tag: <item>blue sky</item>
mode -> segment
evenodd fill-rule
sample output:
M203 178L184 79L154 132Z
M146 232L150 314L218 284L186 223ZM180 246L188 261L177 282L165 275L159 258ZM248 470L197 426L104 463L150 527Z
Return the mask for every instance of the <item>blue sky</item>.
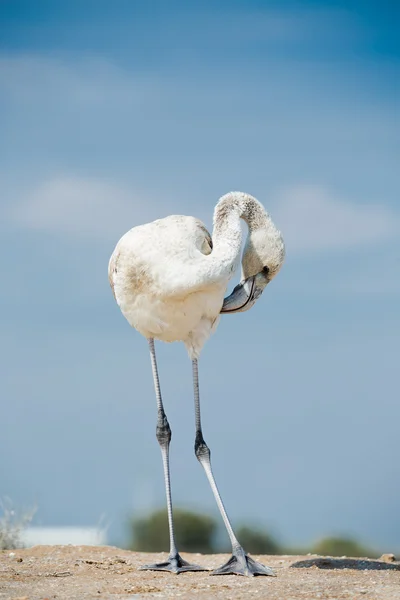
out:
M400 223L398 164L399 135L398 88L399 67L398 12L392 3L250 2L134 2L74 2L2 2L0 9L0 135L1 325L2 390L0 452L0 495L10 496L18 506L38 505L36 520L43 525L94 524L105 514L113 538L123 540L125 516L164 504L161 458L154 434L156 414L147 344L120 316L107 284L107 261L117 240L130 227L167 214L194 214L211 227L213 206L221 195L235 188L252 193L266 205L287 241L287 260L280 274L251 312L222 320L216 334L207 344L199 361L205 437L212 450L214 470L233 523L260 521L288 543L308 543L323 535L348 533L387 551L400 547L400 465L396 459L400 410L398 386ZM190 363L181 345L158 345L161 384L173 433L171 452L174 503L216 513L211 492L193 453L193 417Z

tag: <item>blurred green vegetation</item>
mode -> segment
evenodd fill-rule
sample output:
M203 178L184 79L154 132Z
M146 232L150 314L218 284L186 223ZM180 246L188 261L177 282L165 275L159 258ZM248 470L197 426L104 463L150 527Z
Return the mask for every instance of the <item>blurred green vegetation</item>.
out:
M177 546L180 550L189 552L212 553L214 547L213 543L217 528L216 522L209 516L181 509L174 509L174 528ZM130 547L135 550L154 552L169 550L169 535L167 510L160 510L150 514L147 518L135 519L132 522L132 540Z
M252 554L281 554L281 548L278 542L273 537L273 536L264 531L248 526L241 526L235 531L240 542L245 549Z
M237 528L237 537L247 552L257 555L264 554L284 554L303 555L309 553L328 556L368 557L374 558L381 555L351 538L343 537L325 537L307 547L288 547L283 545L273 536L262 528L248 525L242 525ZM218 542L218 534L222 531L221 527L213 517L196 512L180 509L174 509L174 522L177 545L180 551L207 553L229 552L229 547ZM167 510L158 510L143 518L132 519L130 523L131 533L129 548L138 551L156 552L169 550L169 538Z
M313 553L320 555L324 555L340 557L340 556L355 557L376 557L379 555L369 548L365 547L355 540L344 537L327 537L322 539L314 545L312 549Z

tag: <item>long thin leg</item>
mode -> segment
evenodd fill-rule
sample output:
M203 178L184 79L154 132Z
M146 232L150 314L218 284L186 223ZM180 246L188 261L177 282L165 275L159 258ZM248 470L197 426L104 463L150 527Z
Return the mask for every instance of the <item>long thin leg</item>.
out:
M154 338L148 339L150 353L153 377L157 403L157 408L158 416L157 421L156 436L161 449L163 464L166 493L168 516L170 540L170 553L167 562L148 565L144 565L141 569L148 570L164 570L179 573L185 571L201 571L208 570L196 565L190 564L182 559L177 550L175 539L173 521L169 463L169 448L171 437L171 430L164 410L161 393L157 365L155 351Z
M213 571L212 575L227 574L237 574L250 576L257 575L269 575L274 576L275 574L271 568L265 566L248 556L236 538L216 484L211 465L210 454L210 450L204 440L202 431L200 409L198 370L198 364L197 359L192 359L195 413L195 427L196 431L195 444L195 454L204 469L228 533L232 547L232 557L221 567Z

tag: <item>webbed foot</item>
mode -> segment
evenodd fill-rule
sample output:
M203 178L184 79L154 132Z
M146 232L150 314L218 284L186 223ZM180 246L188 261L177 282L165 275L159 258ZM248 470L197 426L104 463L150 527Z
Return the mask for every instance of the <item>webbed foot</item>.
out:
M167 561L160 563L145 565L139 567L139 570L147 570L168 571L177 574L188 571L205 571L209 570L209 569L193 564L191 564L186 561L177 553L176 554L168 557Z
M212 571L211 575L217 575L234 574L252 577L256 575L272 576L276 576L275 572L270 568L256 561L246 554L241 546L240 548L234 550L231 558L222 566Z

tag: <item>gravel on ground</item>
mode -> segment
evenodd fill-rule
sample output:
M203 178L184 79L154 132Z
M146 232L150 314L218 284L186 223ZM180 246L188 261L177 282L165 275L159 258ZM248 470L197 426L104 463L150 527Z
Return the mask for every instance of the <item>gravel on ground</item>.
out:
M234 575L212 576L207 572L190 572L177 575L167 572L139 571L138 567L143 564L164 561L167 555L163 553L153 554L127 551L114 547L64 546L38 546L28 549L9 551L0 551L0 600L84 600L88 599L111 600L123 600L163 598L178 598L185 600L225 599L230 600L262 599L275 600L337 600L341 599L358 600L400 600L400 563L388 554L379 560L318 557L314 555L304 556L254 556L255 559L273 568L278 576L249 578ZM186 560L211 568L219 566L228 559L228 555L206 555L181 553Z

